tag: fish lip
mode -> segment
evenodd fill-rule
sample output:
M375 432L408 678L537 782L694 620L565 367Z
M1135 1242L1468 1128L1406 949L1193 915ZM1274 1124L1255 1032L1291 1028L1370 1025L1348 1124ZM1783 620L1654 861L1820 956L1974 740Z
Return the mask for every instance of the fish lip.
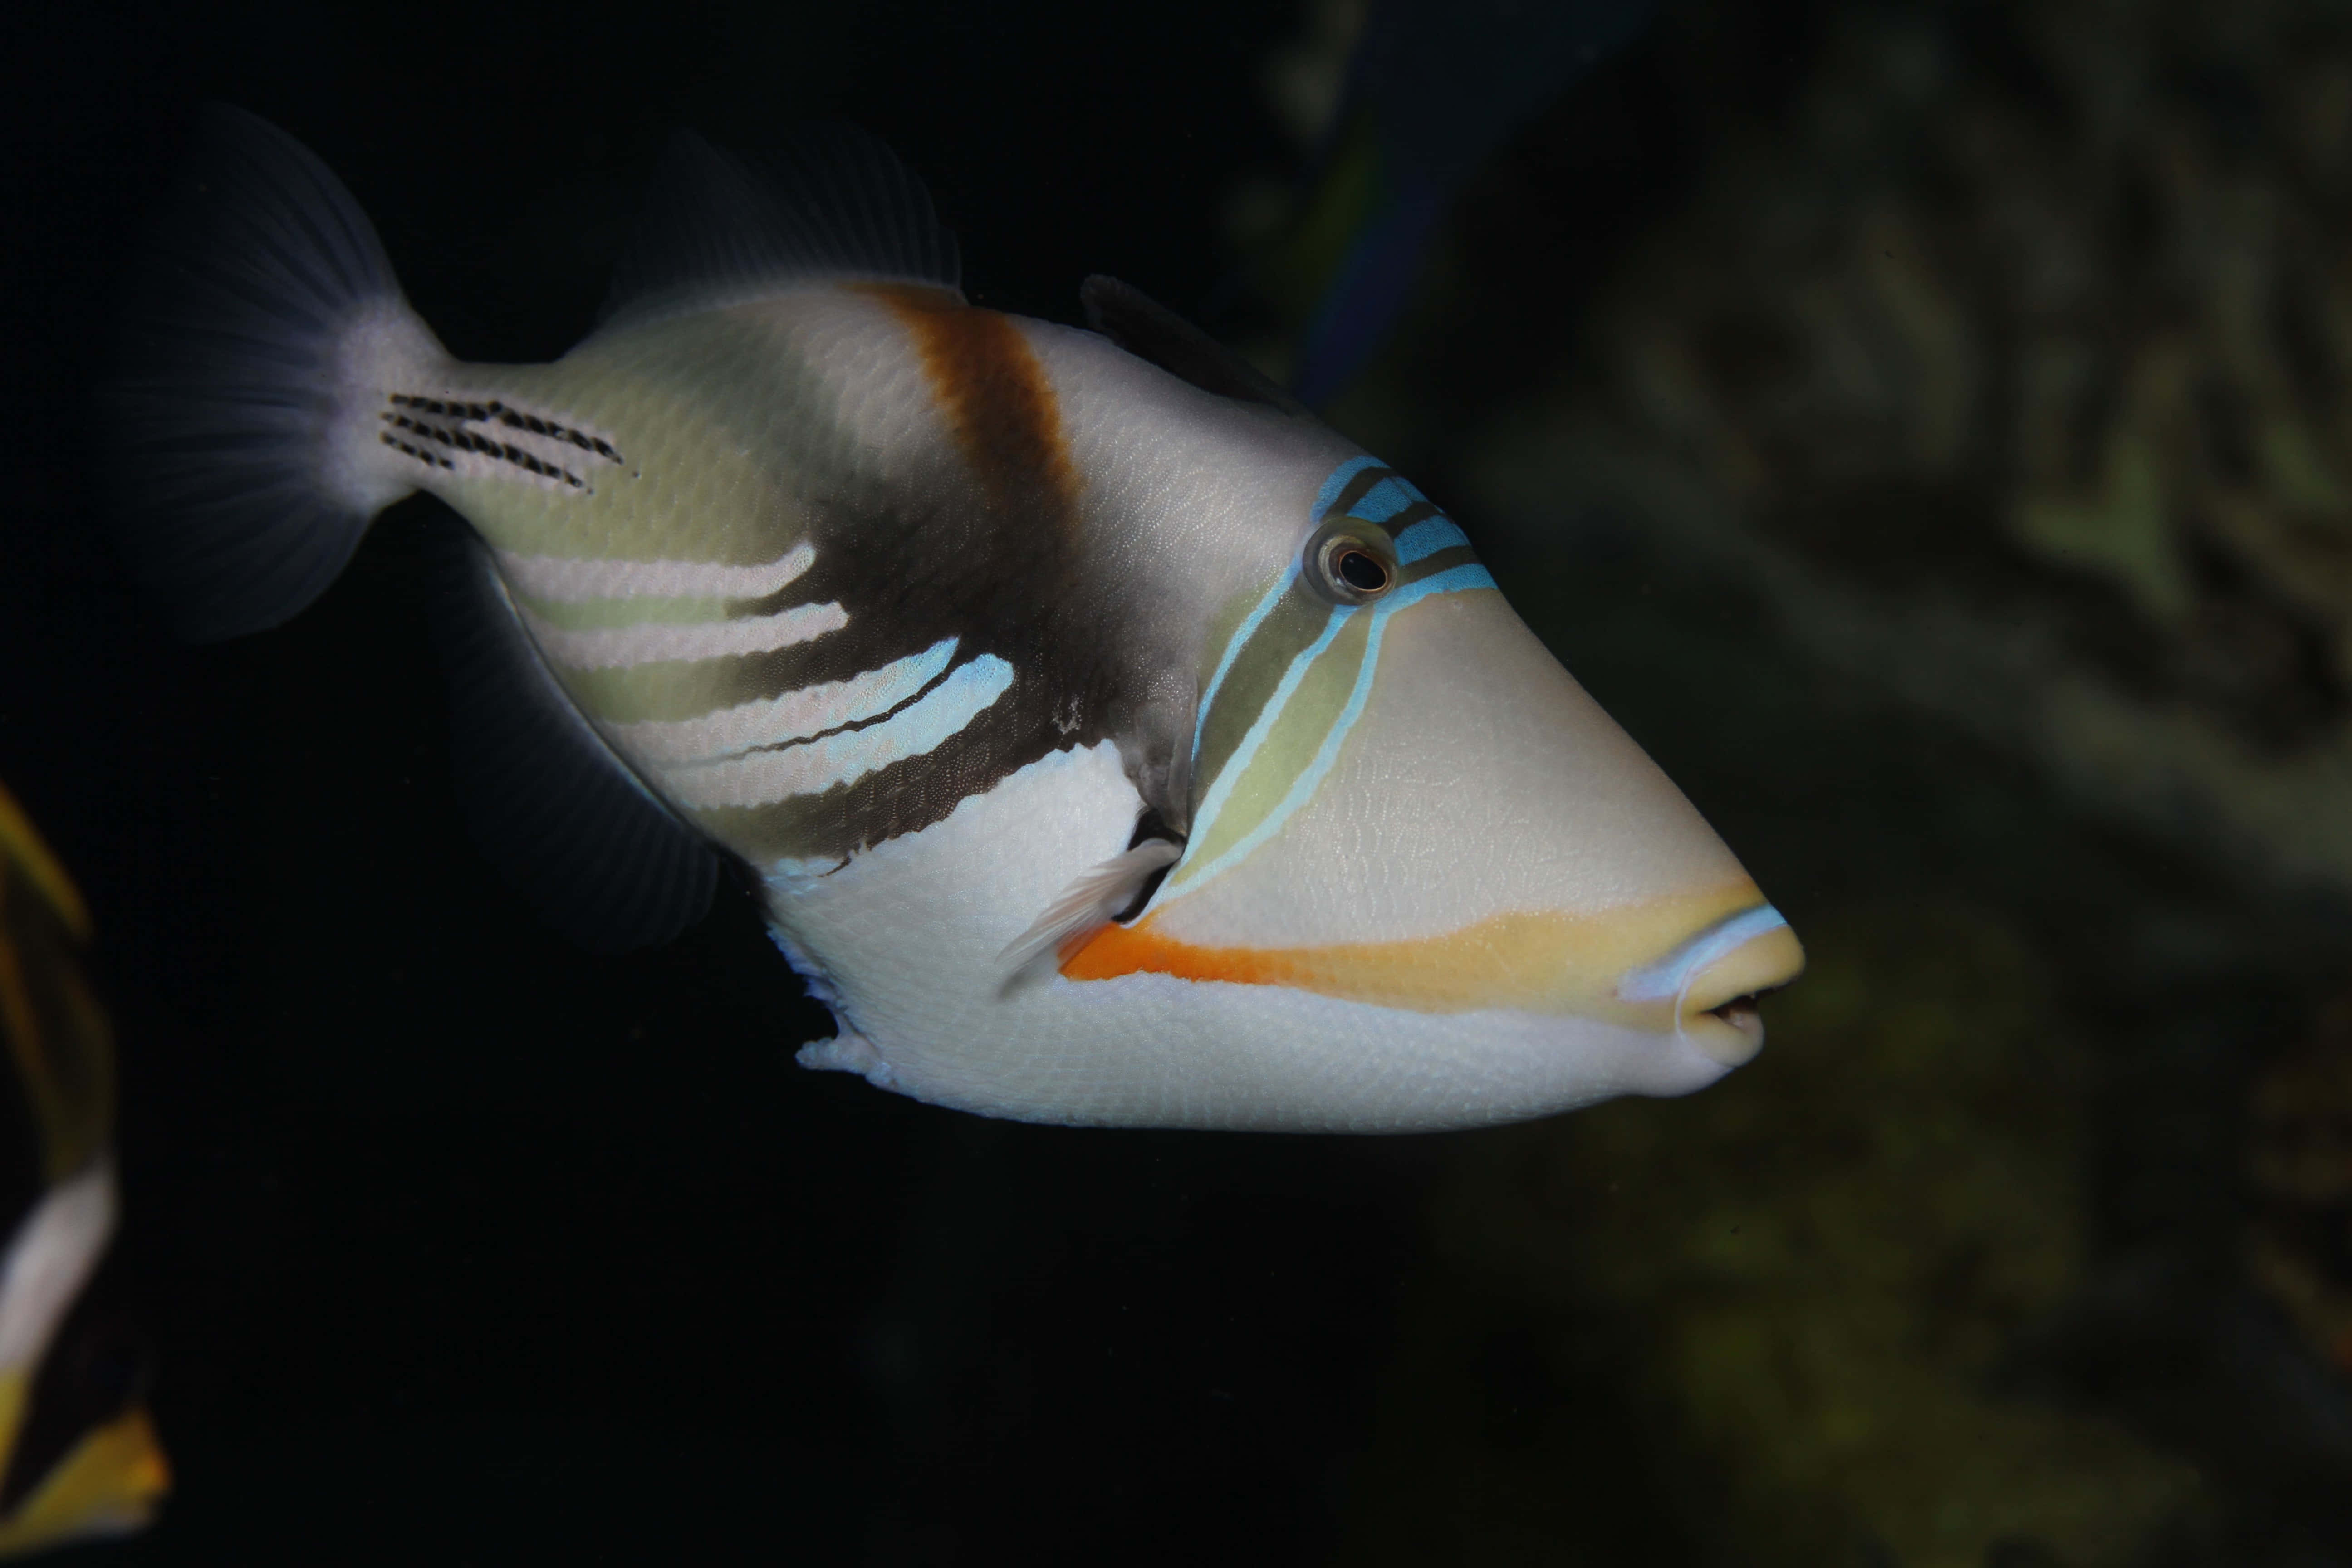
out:
M1759 1054L1766 1037L1757 999L1796 980L1805 964L1802 949L1784 917L1769 904L1759 904L1718 921L1693 935L1660 960L1628 973L1617 984L1618 998L1627 1003L1672 1003L1675 1035L1727 1068L1740 1066Z

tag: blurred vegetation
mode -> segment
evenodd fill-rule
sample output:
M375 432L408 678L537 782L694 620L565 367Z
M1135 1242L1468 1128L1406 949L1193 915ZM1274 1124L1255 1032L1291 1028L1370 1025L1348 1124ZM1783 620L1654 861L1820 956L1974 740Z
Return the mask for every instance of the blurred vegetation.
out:
M2311 5L2146 5L1848 6L1824 16L1812 67L1770 119L1715 111L1690 202L1647 235L1583 316L1574 374L1519 412L1488 447L1496 485L1558 487L1563 468L1633 498L1678 550L1703 552L1762 579L1781 635L1816 659L2035 759L2074 796L2252 877L2352 894L2352 37L2343 16Z
M2063 1312L2085 1281L2090 1204L2079 1093L2087 1065L2081 1042L2053 1030L2051 976L2009 930L1979 910L1860 910L1811 931L1812 970L1775 1008L1775 1045L1752 1066L1701 1095L1679 1101L1625 1101L1480 1142L1432 1205L1427 1317L1408 1331L1377 1444L1399 1466L1431 1449L1454 1455L1450 1513L1414 1502L1401 1521L1375 1514L1362 1561L1556 1561L1558 1511L1624 1511L1622 1499L1571 1504L1592 1413L1575 1391L1613 1385L1625 1409L1648 1412L1618 1436L1665 1488L1648 1506L1674 1527L1684 1560L1753 1563L1905 1563L1937 1568L2047 1560L2083 1565L2134 1563L2163 1530L2206 1505L2197 1471L2107 1414L2050 1400L2015 1367L2019 1346ZM1476 1362L1518 1317L1534 1375L1499 1392L1506 1415L1459 1407L1484 1385ZM1466 1291L1486 1322L1436 1321ZM1615 1355L1592 1365L1594 1324L1620 1338ZM1510 1400L1538 1406L1510 1442Z
M2290 1313L2308 1342L2343 1374L2352 1375L2352 992L2323 1010L2307 1039L2270 1064L2254 1086L2251 1107L2247 1179L2255 1200L2248 1243L2254 1279Z
M1408 1289L1374 1441L1357 1476L1349 1562L1620 1562L1824 1564L1946 1568L2352 1562L2352 1003L2324 1008L2352 970L2352 17L2340 5L2071 0L2062 3L1673 6L1638 50L1554 110L1471 190L1400 338L1330 412L1465 517L1528 618L1714 817L1807 940L1812 969L1766 1009L1771 1039L1758 1061L1689 1100L1619 1103L1466 1143L1425 1217L1432 1252Z
M780 1047L814 1031L747 909L655 955L592 962L522 920L457 827L403 527L381 529L336 596L271 641L168 656L74 513L79 405L124 174L170 162L158 109L225 95L298 130L370 203L419 303L459 353L515 360L559 353L586 324L654 149L679 123L743 144L803 111L870 123L934 182L989 303L1071 319L1071 283L1100 266L1192 310L1222 262L1284 242L1328 265L1339 236L1306 226L1279 156L1309 168L1373 0L1163 17L1043 7L488 8L457 51L439 34L267 5L160 16L155 31L53 6L54 53L17 52L84 96L43 121L45 289L17 290L29 572L14 576L14 761L117 932L133 1215L151 1226L173 1447L191 1467L174 1520L124 1552L291 1561L630 1555L716 1560L754 1538L823 1561L1103 1555L1372 1563L2197 1568L2352 1566L2352 7L2333 0L1674 0L1463 188L1399 331L1328 413L1463 521L1527 619L1713 819L1809 943L1811 973L1768 1006L1763 1056L1702 1094L1439 1141L1223 1140L1000 1127L798 1075ZM1311 292L1201 310L1276 364Z

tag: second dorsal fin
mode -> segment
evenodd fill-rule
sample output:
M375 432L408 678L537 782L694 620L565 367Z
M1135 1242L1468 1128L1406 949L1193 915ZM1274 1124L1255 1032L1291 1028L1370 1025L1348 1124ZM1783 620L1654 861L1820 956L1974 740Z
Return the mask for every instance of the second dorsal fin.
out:
M1212 395L1265 405L1292 415L1305 415L1307 410L1251 363L1197 327L1129 284L1099 273L1087 278L1080 289L1081 302L1089 324L1126 351Z
M689 131L675 135L659 165L635 231L617 260L601 320L608 326L761 298L817 279L845 278L916 282L952 289L961 288L956 238L939 221L925 186L877 139L845 124L808 127L772 157L747 158L722 152Z

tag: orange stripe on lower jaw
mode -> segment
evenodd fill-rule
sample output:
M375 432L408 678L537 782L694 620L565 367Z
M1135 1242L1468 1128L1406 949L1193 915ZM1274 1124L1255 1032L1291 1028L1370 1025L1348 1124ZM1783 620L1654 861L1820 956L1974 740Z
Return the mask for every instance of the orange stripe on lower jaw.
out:
M1671 1028L1673 1002L1627 1004L1613 994L1620 976L1717 921L1763 901L1754 884L1742 880L1700 893L1671 896L1590 915L1547 911L1502 913L1437 936L1392 942L1275 948L1198 945L1166 933L1156 912L1129 926L1109 925L1062 963L1059 973L1071 981L1103 981L1131 973L1156 973L1187 980L1286 986L1339 998L1416 1012L1450 1013L1494 1009L1591 1016L1643 1027Z

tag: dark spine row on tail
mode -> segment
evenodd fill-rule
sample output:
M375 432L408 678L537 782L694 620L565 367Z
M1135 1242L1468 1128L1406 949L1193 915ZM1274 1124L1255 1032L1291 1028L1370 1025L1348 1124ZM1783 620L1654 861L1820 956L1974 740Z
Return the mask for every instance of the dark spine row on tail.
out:
M184 635L205 640L261 629L282 622L321 595L349 560L373 515L407 490L357 438L381 393L366 383L371 360L439 352L406 307L372 225L324 163L289 136L243 110L213 105L203 113L190 170L135 276L111 405L123 457L112 479L123 554Z

